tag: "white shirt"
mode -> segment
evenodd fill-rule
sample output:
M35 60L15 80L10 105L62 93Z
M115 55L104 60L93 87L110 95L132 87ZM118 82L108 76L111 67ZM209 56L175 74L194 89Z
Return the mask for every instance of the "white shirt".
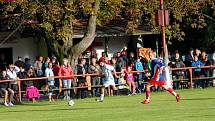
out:
M8 69L7 70L7 74L10 80L11 78L12 80L17 78L17 74L20 70L16 65L12 70ZM17 84L17 82L11 82L11 84Z
M105 63L103 70L102 70L105 75L105 81L109 81L114 80L114 78L112 72L113 71L115 71L114 67L110 65L106 64Z
M54 76L54 74L52 68L46 68L45 71L45 76L47 77ZM53 78L49 78L48 81L53 81L55 79Z

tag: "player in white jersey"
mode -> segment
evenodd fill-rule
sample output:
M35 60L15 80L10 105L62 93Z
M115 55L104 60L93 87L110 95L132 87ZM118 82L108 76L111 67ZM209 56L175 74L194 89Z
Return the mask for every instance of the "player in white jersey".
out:
M104 73L104 78L103 85L101 89L101 94L100 99L96 99L98 100L96 101L103 102L104 98L104 94L105 88L109 87L110 85L111 87L114 91L115 93L117 90L117 89L115 85L114 77L115 76L117 79L118 77L116 74L116 72L113 66L108 64L107 65L108 59L109 58L105 58L105 60L100 62L100 63L102 70L103 75ZM114 76L113 75L114 73Z

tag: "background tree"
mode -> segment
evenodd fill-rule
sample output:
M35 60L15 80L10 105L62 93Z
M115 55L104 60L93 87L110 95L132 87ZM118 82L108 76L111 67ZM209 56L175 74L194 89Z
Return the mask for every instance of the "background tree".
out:
M73 65L77 63L77 59L81 53L83 53L92 43L96 35L96 26L103 26L114 22L121 26L125 27L127 33L132 33L139 25L143 25L153 32L160 32L160 28L155 25L155 11L159 9L159 0L5 0L1 2L1 10L0 8L1 15L18 14L15 16L9 16L8 18L7 29L16 30L21 33L25 34L26 30L30 29L34 36L44 39L52 53L60 60L65 57L69 58ZM165 9L169 10L170 14L170 24L166 30L168 42L170 45L173 39L181 41L185 39L190 39L186 35L191 29L199 32L203 32L205 38L210 43L214 41L214 2L213 0L164 0L165 4ZM78 25L86 27L86 33L80 42L74 44L73 37L73 30L75 25ZM213 26L207 26L212 24Z

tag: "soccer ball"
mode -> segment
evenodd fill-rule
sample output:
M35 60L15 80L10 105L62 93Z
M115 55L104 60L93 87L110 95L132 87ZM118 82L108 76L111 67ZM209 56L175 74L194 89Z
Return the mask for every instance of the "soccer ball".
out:
M69 100L71 101L68 101L68 106L74 106L74 104L75 104L73 100Z

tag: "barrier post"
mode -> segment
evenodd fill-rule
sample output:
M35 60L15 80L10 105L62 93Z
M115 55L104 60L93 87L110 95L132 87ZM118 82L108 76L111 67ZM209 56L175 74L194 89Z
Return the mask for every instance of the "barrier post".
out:
M92 89L91 84L91 76L86 76L86 80L88 88L88 91L91 91L91 87Z
M189 68L189 72L190 84L190 88L193 88L193 81L192 72L192 68Z
M19 102L21 102L22 101L21 96L21 81L20 80L16 80L18 81L18 90L19 98Z

